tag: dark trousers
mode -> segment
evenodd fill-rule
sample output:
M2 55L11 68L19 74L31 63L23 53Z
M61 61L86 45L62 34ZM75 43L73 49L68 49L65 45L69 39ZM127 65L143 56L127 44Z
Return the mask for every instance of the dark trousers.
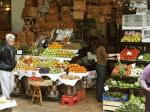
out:
M146 112L150 112L150 92L146 92L146 102L145 106ZM150 83L147 83L147 86L150 87Z
M97 78L96 81L96 91L97 99L100 103L102 101L102 97L104 90L104 83L106 79L106 65L97 64L96 67Z

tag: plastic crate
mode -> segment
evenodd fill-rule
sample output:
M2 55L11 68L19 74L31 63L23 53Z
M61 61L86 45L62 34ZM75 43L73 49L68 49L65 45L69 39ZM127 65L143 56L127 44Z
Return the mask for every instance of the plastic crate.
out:
M123 94L125 95L121 98L115 98L110 96L106 96L104 92L103 97L103 101L117 101L124 102L128 100L128 95L127 94Z

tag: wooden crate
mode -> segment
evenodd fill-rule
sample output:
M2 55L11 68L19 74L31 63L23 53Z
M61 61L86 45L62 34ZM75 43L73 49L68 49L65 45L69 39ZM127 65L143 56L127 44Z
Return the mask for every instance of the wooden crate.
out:
M103 101L103 110L106 111L114 111L118 108L123 105L123 103L118 101Z
M60 19L58 15L47 15L46 18L46 22L48 23L58 21Z
M33 6L37 7L37 0L25 0L25 7L28 7Z
M73 19L78 20L83 20L85 15L85 12L83 11L74 11L73 14Z
M48 13L50 15L57 15L58 13L58 9L56 8L49 8Z
M24 8L23 9L22 14L22 18L29 17L37 17L38 15L38 11L37 7L26 7Z
M86 8L86 0L74 0L73 5L73 9L76 10L84 11Z
M65 7L61 7L61 14L63 15L70 14L71 13L71 9L70 6L63 6Z
M112 5L101 5L99 9L101 15L102 14L107 15L107 14L111 14L112 12Z
M89 5L88 4L87 9L86 11L88 15L96 16L100 14L100 7L99 6Z
M72 16L70 15L62 15L62 21L72 21Z
M76 26L74 21L68 21L64 22L66 28L75 28Z
M113 0L100 0L100 3L103 4L109 4L113 3Z
M60 2L60 6L72 6L73 5L73 1L71 0L60 0L59 4Z

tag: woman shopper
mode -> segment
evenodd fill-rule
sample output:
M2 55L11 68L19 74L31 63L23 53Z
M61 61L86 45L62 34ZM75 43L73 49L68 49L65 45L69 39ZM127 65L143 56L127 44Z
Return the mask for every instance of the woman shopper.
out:
M14 76L13 72L12 72L16 65L15 54L15 47L14 49L13 45L14 47L15 35L11 34L7 34L6 37L6 44L4 44L4 45L0 47L0 80L2 91L2 95L7 98L9 99L10 97L10 95L14 88Z
M148 64L144 69L142 73L141 74L140 78L140 82L142 86L146 91L146 105L145 103L146 109L145 107L146 111L146 112L150 112L150 64Z
M117 56L119 55L117 54L108 54L107 51L107 39L106 37L102 35L99 40L98 42L98 46L96 50L97 63L96 68L97 77L96 82L96 90L97 100L98 102L102 102L102 97L104 89L104 83L106 79L106 73L107 59L108 57Z

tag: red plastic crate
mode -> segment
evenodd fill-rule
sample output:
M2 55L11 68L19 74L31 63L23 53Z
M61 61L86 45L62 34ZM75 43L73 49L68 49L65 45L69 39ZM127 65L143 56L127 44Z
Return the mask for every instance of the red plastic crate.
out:
M86 93L85 89L82 89L77 92L77 97L78 95L79 100L85 99L86 95Z
M79 102L79 100L78 96L74 96L62 95L61 100L61 104L68 104L70 106L74 105L75 103Z

